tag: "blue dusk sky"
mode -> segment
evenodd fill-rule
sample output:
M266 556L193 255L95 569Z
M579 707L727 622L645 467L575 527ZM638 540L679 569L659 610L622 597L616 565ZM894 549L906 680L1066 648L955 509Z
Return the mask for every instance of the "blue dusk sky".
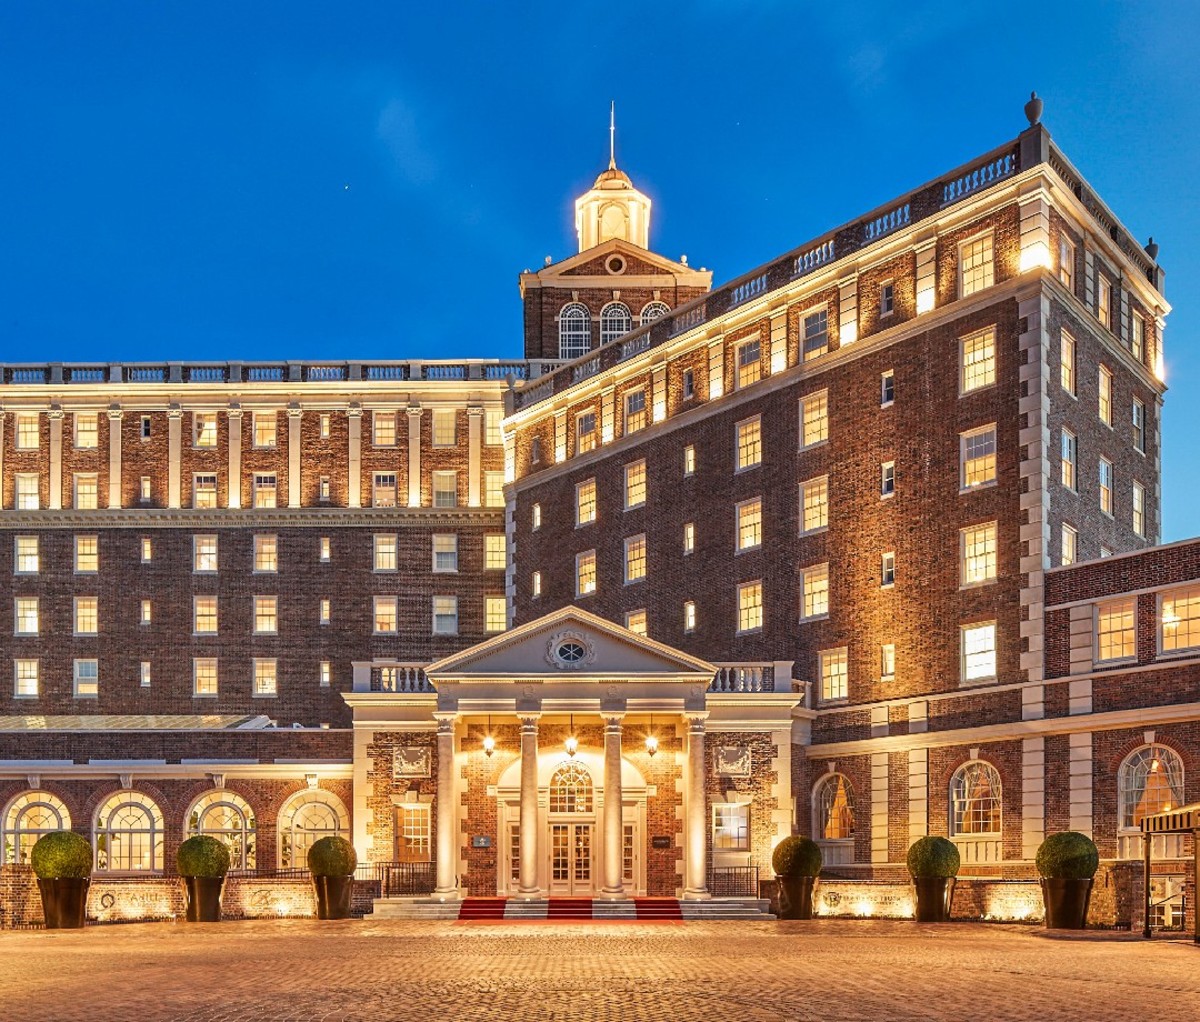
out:
M1167 332L1164 540L1200 534L1194 439L1200 435L1200 295L1200 218L1195 201L1200 80L1195 3L852 3L541 4L46 2L0 1L0 357L10 361L63 360L493 357L521 354L518 272L573 253L573 200L607 163L609 101L617 102L617 161L654 200L652 247L709 268L723 282L1017 135L1031 88L1046 100L1045 124L1069 156L1138 239L1156 237L1174 311Z

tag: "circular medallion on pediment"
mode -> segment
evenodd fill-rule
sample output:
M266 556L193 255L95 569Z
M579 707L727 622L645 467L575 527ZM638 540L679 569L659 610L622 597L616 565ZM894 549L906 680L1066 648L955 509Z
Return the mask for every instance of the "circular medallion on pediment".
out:
M547 645L546 662L561 670L577 670L594 662L596 655L594 643L586 636L581 633L573 631L563 631L552 635Z

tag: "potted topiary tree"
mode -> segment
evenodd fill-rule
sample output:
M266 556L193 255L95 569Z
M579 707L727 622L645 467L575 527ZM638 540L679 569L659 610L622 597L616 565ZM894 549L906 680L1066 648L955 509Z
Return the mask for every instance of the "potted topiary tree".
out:
M72 831L57 831L41 836L30 851L30 863L36 875L43 906L46 928L79 928L84 926L87 895L93 863L92 845L83 837Z
M221 920L221 898L224 879L230 867L230 854L225 844L215 838L205 835L196 835L184 841L177 850L177 871L183 879L186 897L186 921L191 922L215 922Z
M919 839L911 845L907 855L907 865L916 890L916 921L921 922L945 922L949 920L956 875L960 866L960 855L954 844L944 837L928 836Z
M1094 875L1099 865L1098 849L1092 840L1079 832L1061 832L1049 835L1043 842L1036 853L1036 867L1040 875L1045 911L1046 928L1081 929L1085 927Z
M810 838L793 835L784 838L775 848L772 858L772 865L775 872L779 890L780 919L811 919L813 912L813 886L822 866L822 853L820 847Z
M355 849L349 841L339 836L327 836L314 842L308 851L307 860L316 894L318 919L344 919L350 916L354 876L357 860Z

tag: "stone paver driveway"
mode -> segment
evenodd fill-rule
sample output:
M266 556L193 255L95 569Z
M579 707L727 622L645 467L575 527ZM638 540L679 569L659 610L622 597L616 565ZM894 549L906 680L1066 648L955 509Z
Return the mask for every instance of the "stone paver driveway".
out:
M92 927L77 931L0 933L0 1001L6 1018L206 1022L245 1020L486 1020L490 1022L565 1022L734 1020L747 1022L1071 1019L1193 1021L1200 1016L1200 949L1185 941L1142 942L1106 935L1054 940L1035 928L822 920L802 923L772 922L528 924L273 921Z

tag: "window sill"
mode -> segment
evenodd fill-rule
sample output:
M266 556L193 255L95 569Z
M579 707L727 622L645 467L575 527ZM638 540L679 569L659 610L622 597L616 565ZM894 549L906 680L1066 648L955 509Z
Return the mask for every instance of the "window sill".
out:
M820 706L823 708L834 708L848 706L849 702L848 697L841 697L834 699L820 698Z
M826 438L807 445L802 444L797 450L801 453L807 452L826 445L829 443L828 438Z
M1179 649L1166 651L1160 649L1156 654L1156 661L1171 661L1195 658L1200 656L1200 645L1183 649Z
M211 693L195 693L194 691L192 699L217 699L219 694L215 692Z
M998 581L997 576L984 580L966 583L961 583L959 587L960 592L978 589L994 584Z
M801 538L819 535L828 532L829 527L827 525L808 530L803 530L797 535Z
M276 693L252 693L252 698L259 699L276 699L279 695Z
M763 631L762 625L751 629L740 629L735 632L735 636L741 636L761 634Z
M892 498L896 495L894 490L890 492L880 493L880 500L887 500Z
M739 556L743 554L759 552L761 551L762 547L761 543L755 545L742 548L735 550L735 556Z
M39 698L39 694L27 694L14 693L14 699L19 700L35 700Z
M1138 661L1137 655L1133 656L1102 660L1098 659L1094 659L1093 663L1095 668L1107 670L1117 667L1136 665Z
M815 622L828 621L831 616L827 613L823 614L815 615L805 617L803 616L798 620L801 625Z
M995 478L984 482L966 486L960 486L959 496L998 486L998 482Z
M755 470L761 467L762 463L761 461L751 465L741 466L734 469L734 474L737 475Z
M885 402L881 402L880 407L882 409L890 408L895 404L894 399Z
M75 693L72 697L76 699L93 700L98 700L98 693L87 694L85 693Z
M960 679L960 689L984 687L995 684L998 680L996 675L971 679Z

